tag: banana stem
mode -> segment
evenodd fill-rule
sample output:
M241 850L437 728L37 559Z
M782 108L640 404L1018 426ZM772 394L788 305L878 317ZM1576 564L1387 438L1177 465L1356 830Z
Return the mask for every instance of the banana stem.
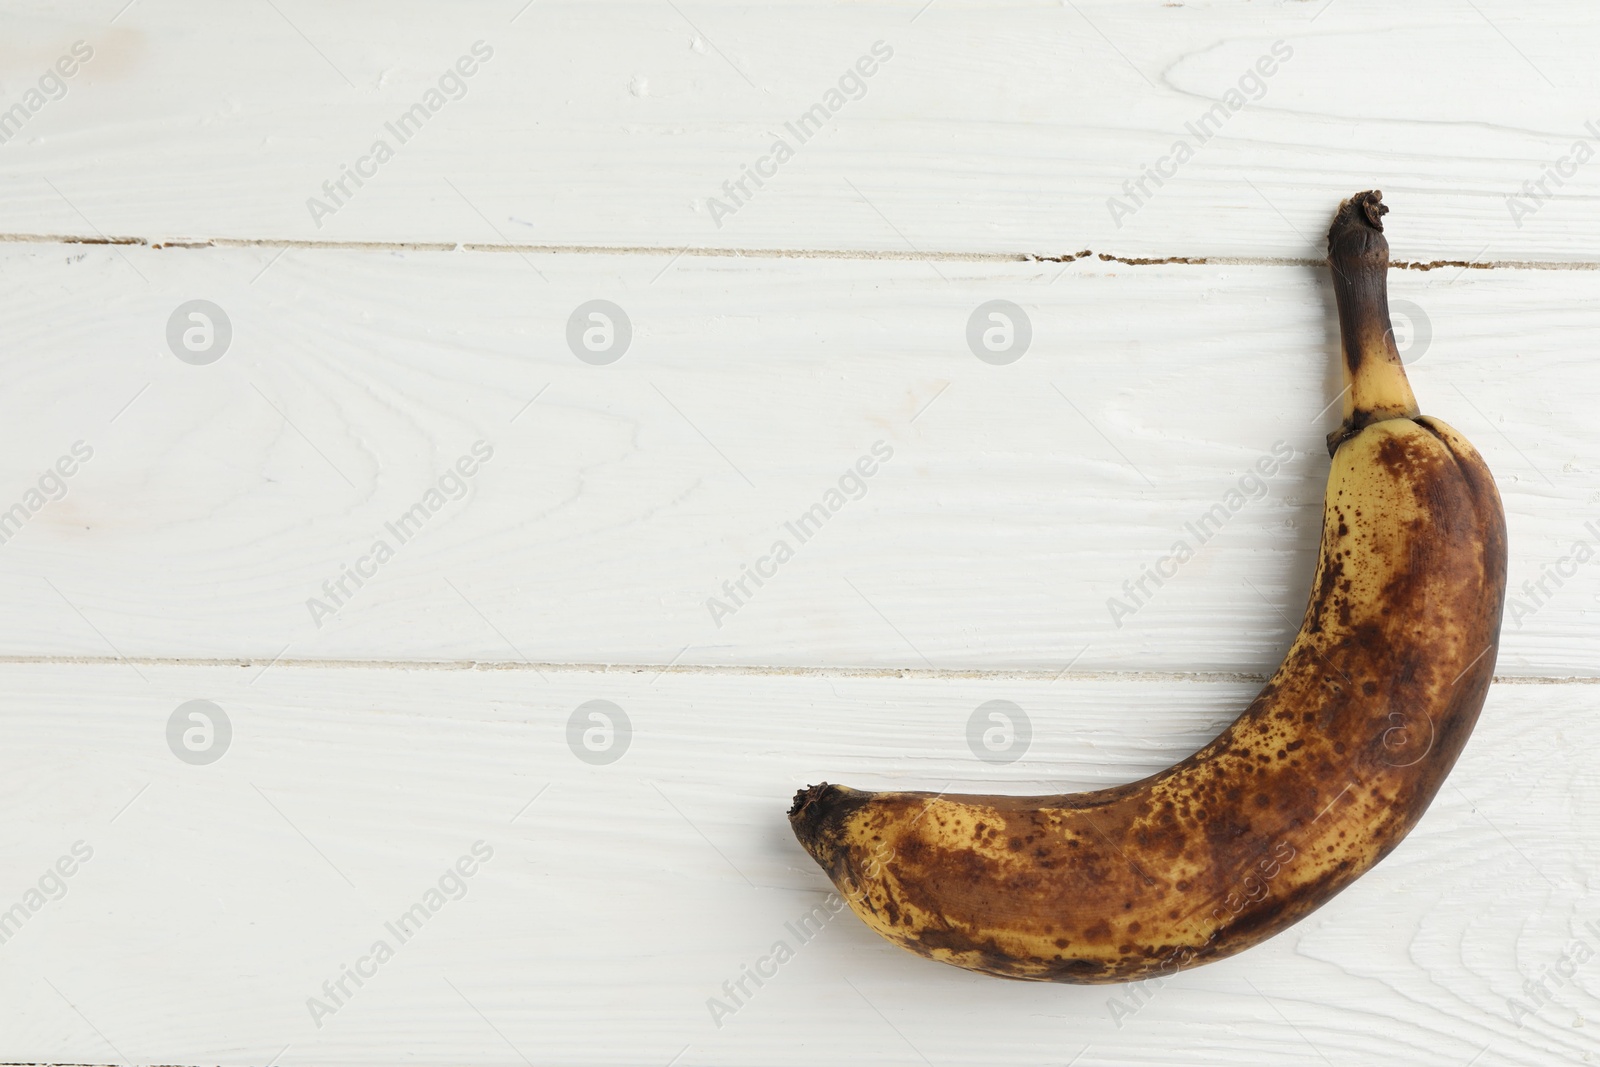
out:
M1328 235L1329 256L1338 308L1343 352L1343 424L1328 437L1330 456L1342 442L1370 424L1388 419L1417 417L1420 413L1395 344L1387 300L1388 247L1381 220L1389 208L1381 203L1381 191L1360 192L1341 203Z

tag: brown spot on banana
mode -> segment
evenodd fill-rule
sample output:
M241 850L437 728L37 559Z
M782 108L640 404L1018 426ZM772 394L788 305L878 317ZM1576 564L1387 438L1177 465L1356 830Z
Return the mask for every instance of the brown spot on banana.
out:
M1095 792L1036 797L859 791L826 783L800 791L789 814L794 833L861 919L885 938L925 957L1009 978L1080 983L1132 982L1234 954L1273 936L1321 906L1387 855L1417 823L1450 771L1476 722L1493 674L1505 586L1505 523L1494 481L1471 443L1441 421L1419 415L1388 327L1382 205L1376 192L1359 194L1342 204L1329 234L1347 383L1344 424L1334 436L1319 561L1304 621L1281 666L1236 721L1196 754L1143 781Z

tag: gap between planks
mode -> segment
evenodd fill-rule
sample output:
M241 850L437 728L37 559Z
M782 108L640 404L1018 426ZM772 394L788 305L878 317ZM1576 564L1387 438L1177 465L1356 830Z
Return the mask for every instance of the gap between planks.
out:
M43 656L0 656L0 666L136 666L194 668L326 669L422 671L516 671L557 674L617 674L845 678L879 678L921 680L1105 681L1134 683L1181 682L1220 684L1264 683L1269 676L1265 673L1216 671L1061 671L1046 669L985 669L880 667L572 663L484 660L278 659L177 657ZM1600 685L1600 676L1557 676L1497 675L1491 680L1498 685Z
M879 260L883 261L1008 262L1068 263L1089 258L1127 265L1174 265L1326 267L1326 258L1223 256L1132 257L1086 249L1078 252L1052 255L1031 253L881 250L849 250L514 244L384 241L280 240L261 238L160 239L54 234L0 233L0 243L133 246L156 249L261 248L362 251L464 252L604 256L692 256L716 258ZM1600 271L1600 261L1499 260L1479 261L1449 259L1424 261L1392 260L1391 269L1426 271L1447 268L1487 270Z

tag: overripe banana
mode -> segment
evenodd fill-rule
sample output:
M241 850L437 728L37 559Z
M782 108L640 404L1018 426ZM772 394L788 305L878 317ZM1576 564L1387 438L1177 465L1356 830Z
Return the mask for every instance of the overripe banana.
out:
M1382 194L1371 190L1342 202L1328 235L1343 344L1343 422L1327 441L1331 455L1320 555L1305 619L1281 666L1237 720L1203 749L1167 770L1133 784L1093 792L1036 797L860 791L826 783L799 791L789 815L793 831L862 921L890 941L937 961L1011 978L1080 983L1129 982L1232 955L1280 932L1333 897L1389 853L1417 823L1462 750L1484 702L1496 659L1506 571L1505 525L1497 490L1480 455L1460 434L1436 419L1420 415L1395 345L1388 311Z

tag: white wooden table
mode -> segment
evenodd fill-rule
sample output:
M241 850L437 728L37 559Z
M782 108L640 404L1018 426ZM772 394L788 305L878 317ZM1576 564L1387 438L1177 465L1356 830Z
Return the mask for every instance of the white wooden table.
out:
M1536 1065L1600 1062L1597 778L1600 327L1600 13L1560 2L1012 3L379 3L16 2L0 25L0 691L1 695L0 1060L81 1064L1327 1064ZM1398 325L1422 405L1470 435L1495 469L1510 519L1512 603L1494 689L1465 756L1417 831L1373 873L1293 930L1241 956L1142 987L1037 987L975 976L901 954L846 914L803 941L790 931L829 888L782 818L795 788L825 778L866 786L1057 791L1127 782L1189 754L1233 716L1280 657L1305 599L1319 526L1336 329L1321 237L1338 198L1374 186L1386 193ZM1109 605L1276 446L1291 456L1169 582L1129 613ZM1022 708L1032 739L1011 763L980 760L966 739L969 716L990 699ZM996 299L1017 305L1031 335L1019 358L977 358L968 322ZM794 957L737 1003L723 989L781 940Z

